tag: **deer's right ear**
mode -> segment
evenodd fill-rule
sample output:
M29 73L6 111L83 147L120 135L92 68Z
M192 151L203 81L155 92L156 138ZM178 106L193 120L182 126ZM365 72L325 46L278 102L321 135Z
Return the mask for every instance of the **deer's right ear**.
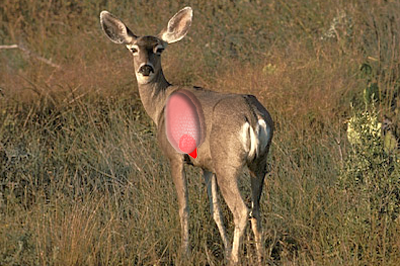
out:
M137 38L123 22L119 19L107 11L102 11L100 14L100 23L102 28L104 32L112 42L119 44L128 44L135 40Z

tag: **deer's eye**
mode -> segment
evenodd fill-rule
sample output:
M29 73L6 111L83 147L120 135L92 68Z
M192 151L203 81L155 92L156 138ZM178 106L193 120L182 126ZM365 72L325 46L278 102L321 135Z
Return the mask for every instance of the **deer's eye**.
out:
M160 46L156 46L158 47L155 47L155 54L159 55L164 51L164 47Z

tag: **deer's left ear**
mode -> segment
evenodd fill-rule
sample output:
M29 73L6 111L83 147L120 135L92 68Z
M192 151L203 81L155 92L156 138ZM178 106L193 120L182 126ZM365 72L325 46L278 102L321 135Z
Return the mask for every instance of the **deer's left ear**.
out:
M167 27L160 32L159 37L164 41L170 44L178 41L182 39L187 33L191 25L193 13L193 11L191 7L185 7L174 15L169 21Z

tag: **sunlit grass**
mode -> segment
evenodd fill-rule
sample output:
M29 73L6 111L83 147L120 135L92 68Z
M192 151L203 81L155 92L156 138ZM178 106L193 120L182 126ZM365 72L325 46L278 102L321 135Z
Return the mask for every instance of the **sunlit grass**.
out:
M0 265L224 265L223 246L217 229L209 213L209 205L204 183L198 169L187 167L191 218L190 225L192 256L187 261L179 251L180 233L176 197L167 162L157 147L154 126L141 106L129 52L109 42L99 29L98 14L104 8L121 17L138 34L157 34L168 20L183 4L164 1L108 1L100 4L95 1L4 1L0 7L0 44L22 44L35 53L61 66L57 69L17 49L0 50ZM262 205L265 246L271 261L281 265L396 265L400 257L399 219L382 222L381 214L370 212L367 220L360 222L366 202L360 202L366 195L348 193L336 184L350 148L346 138L346 123L351 115L350 102L356 108L362 108L363 90L374 83L380 94L379 117L388 116L398 125L399 44L400 4L393 2L348 1L344 2L299 1L192 1L194 16L192 29L183 41L169 46L163 57L163 65L167 79L174 84L194 84L218 91L255 94L272 114L276 127L270 158L271 171L265 183ZM246 234L242 250L243 265L253 265L256 261L252 234ZM249 177L245 174L240 180L244 198L248 201ZM232 216L223 204L224 219L231 234L233 227Z

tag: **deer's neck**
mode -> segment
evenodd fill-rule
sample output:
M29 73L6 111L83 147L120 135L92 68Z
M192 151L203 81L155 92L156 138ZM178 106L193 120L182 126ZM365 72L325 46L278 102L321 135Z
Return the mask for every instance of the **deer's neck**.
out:
M138 84L139 92L142 103L147 113L152 119L158 126L159 117L163 110L168 94L166 93L167 89L170 85L164 76L164 75L161 69L160 72L155 76L151 82L144 84Z

